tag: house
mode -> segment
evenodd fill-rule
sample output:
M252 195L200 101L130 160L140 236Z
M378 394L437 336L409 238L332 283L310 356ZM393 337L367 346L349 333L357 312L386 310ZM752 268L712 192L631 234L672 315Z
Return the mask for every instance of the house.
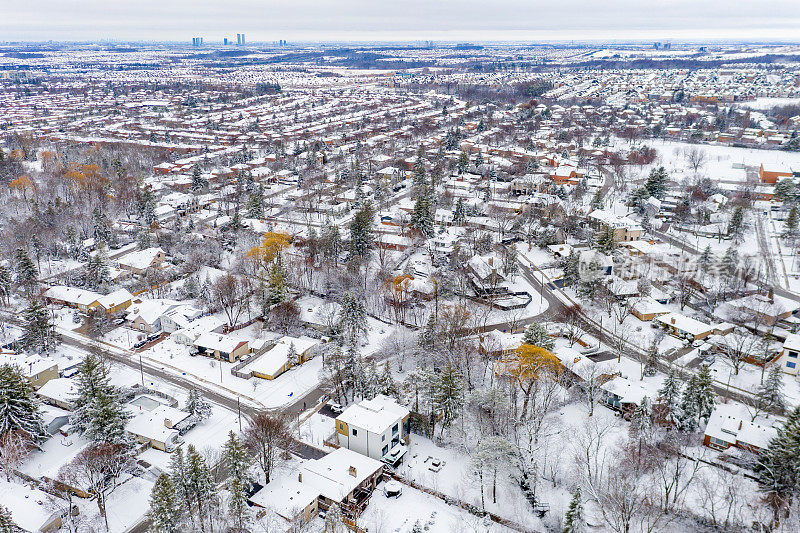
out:
M169 311L183 304L172 300L154 299L145 299L136 302L131 308L125 318L131 325L135 329L143 332L150 333L158 332L162 330L161 317Z
M741 448L756 453L764 449L777 434L777 429L767 422L751 421L751 418L742 404L730 403L717 405L711 415L707 424L703 444L709 447L720 450L724 450L733 447Z
M46 504L54 497L37 488L32 484L21 484L16 482L8 481L4 477L0 482L0 502L10 513L13 523L26 532L45 532L58 531L61 527L63 517ZM66 502L62 502L59 507L67 508Z
M762 163L759 169L759 176L761 183L770 184L775 184L780 178L793 177L793 173L791 169L787 167L769 164L766 165Z
M318 508L326 510L333 504L339 505L345 515L351 517L357 517L365 508L371 495L384 472L384 463L345 448L340 448L319 459L306 463L299 475L298 480L302 483L311 486L319 493L318 500Z
M161 329L168 333L173 333L178 330L189 327L192 321L193 321L202 315L203 311L190 305L182 305L168 309L160 318Z
M384 472L384 463L344 448L339 448L318 459L308 461L299 468L295 477L277 475L270 483L250 497L250 501L255 507L268 508L289 522L300 521L304 523L316 517L320 510L327 510L334 504L338 505L346 518L352 520L358 517L367 505L371 495Z
M335 302L327 302L321 298L309 295L298 298L295 302L299 311L299 320L305 324L319 331L326 332L338 323L341 305Z
M200 335L193 343L200 354L208 355L217 359L223 359L233 363L250 351L248 341L243 341L223 334L208 332Z
M486 293L497 292L500 284L504 281L504 277L497 271L501 264L501 260L497 253L493 252L482 255L475 255L468 261L467 265L469 277L476 290L482 293Z
M493 357L499 357L503 358L513 355L522 343L523 335L521 332L516 334L498 330L490 330L480 335L479 349L482 354Z
M628 217L619 216L610 211L599 209L594 209L588 216L589 221L592 226L596 228L611 228L614 232L615 241L620 242L634 241L640 239L643 232L643 228L639 223Z
M73 410L73 402L77 395L77 386L74 380L70 378L65 378L57 377L48 381L34 392L44 403L68 410Z
M113 315L123 311L131 306L133 299L132 294L127 290L123 288L106 295L100 296L97 300L97 308L108 315Z
M798 356L800 353L800 334L788 334L784 342L783 347L779 361L779 364L783 372L793 375L798 375Z
M601 392L600 401L610 408L621 412L626 415L631 414L647 395L647 389L640 383L633 382L621 376L616 376L611 379L601 384L600 387Z
M190 322L188 326L174 331L171 336L177 343L189 346L193 345L195 340L203 333L217 332L218 333L222 331L224 327L224 322L220 319L212 315L208 315L196 319Z
M179 432L176 426L191 416L189 412L161 404L151 410L143 408L135 408L128 406L134 415L126 424L126 431L141 444L147 444L156 449L166 452L171 452L177 447L179 439Z
M672 312L662 315L656 316L654 320L667 330L671 334L678 337L688 338L691 340L698 340L703 339L715 332L715 326L707 324L696 319L679 314L679 313Z
M597 361L589 356L582 354L576 349L569 347L560 347L552 353L558 360L562 369L566 371L572 380L582 386L586 382L603 383L612 379L620 373L620 369L619 364L615 358Z
M410 440L410 411L390 397L380 394L369 400L365 400L350 406L336 418L337 443L340 446L378 460L395 464L402 459Z
M148 268L157 268L162 264L166 257L165 252L160 248L151 248L153 247L129 253L122 257L118 262L120 268L126 270L130 271L135 274L140 275L145 272Z
M97 293L84 289L66 286L55 285L47 289L44 293L44 298L50 303L59 305L63 305L78 309L86 314L92 311L99 305L98 300L101 296Z
M664 305L656 300L651 296L647 296L640 298L636 298L630 308L630 312L640 320L645 321L650 321L659 316L669 313L669 309Z
M0 364L7 364L17 367L30 383L35 390L41 387L51 380L59 377L58 364L48 357L43 357L37 354L7 353L0 353Z
M240 370L245 373L249 372L251 376L269 380L273 380L293 366L301 364L312 356L312 349L322 343L319 340L304 336L299 338L284 336L277 341L275 345L264 353L253 358L251 362Z

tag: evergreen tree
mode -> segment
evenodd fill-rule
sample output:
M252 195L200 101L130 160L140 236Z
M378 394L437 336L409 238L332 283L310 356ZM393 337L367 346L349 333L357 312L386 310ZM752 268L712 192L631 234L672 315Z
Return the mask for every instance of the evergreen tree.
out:
M189 391L184 409L201 422L209 418L212 413L212 408L200 390L196 388L189 389Z
M37 283L38 277L38 272L34 263L31 259L26 251L22 248L17 248L15 252L15 267L17 282L26 292L30 296L32 295Z
M43 352L51 348L55 342L55 338L49 312L38 300L32 299L28 306L23 312L24 326L24 331L22 339L22 343L27 349Z
M151 530L155 533L177 533L181 532L180 525L181 511L175 487L172 481L168 475L162 473L157 479L151 492L150 503L150 508L148 512L148 517L151 522Z
M463 380L458 370L451 365L447 365L435 379L432 401L437 410L441 415L441 421L443 429L448 427L457 419L463 408L464 402L464 385Z
M739 259L737 250L731 245L726 251L720 263L720 272L730 281L737 272Z
M713 380L709 367L702 364L696 376L695 390L698 417L707 422L713 412L716 401L716 397L713 388Z
M374 246L373 223L373 213L370 205L366 204L357 212L350 224L350 251L351 257L358 259L362 259L366 258L369 252Z
M652 376L656 374L659 358L658 342L654 340L647 350L642 372L643 376Z
M216 496L216 490L210 470L201 454L196 449L191 443L187 447L185 466L185 477L186 489L189 499L194 507L197 511L201 531L205 531L204 521L204 517L208 517L209 523L212 523L212 515L211 510L215 504Z
M796 407L790 414L785 423L778 431L776 436L772 439L766 449L761 451L754 469L757 477L760 489L773 510L773 525L777 526L784 511L798 495L800 484L800 465L797 459L800 455L800 407Z
M248 504L248 491L252 480L249 472L250 464L250 457L243 443L231 431L223 450L222 461L228 474L227 487L229 494L228 509L234 523L234 530L240 532L247 532L251 519Z
M0 505L0 533L21 533L23 529L16 525L13 520L9 509L2 505ZM0 154L2 151L0 148Z
M434 216L429 199L426 194L418 196L411 215L410 225L424 236L429 237L433 236L434 232Z
M561 533L584 533L586 529L586 522L585 520L580 488L579 487L575 490L564 519L564 526Z
M528 326L525 331L522 342L531 345L541 347L551 352L554 348L554 339L549 335L545 326L537 322Z
M368 329L366 309L363 300L351 290L344 294L341 304L340 319L339 327L344 341L348 347L355 348L363 335L366 335Z
M377 385L378 393L388 396L393 396L397 394L397 387L391 372L390 363L388 359L384 364L383 370L378 379Z
M247 218L260 219L264 217L264 193L262 185L260 183L251 193L248 201L247 210Z
M669 410L668 417L674 421L677 417L679 409L679 403L681 391L681 384L677 374L674 368L670 368L666 378L662 387L658 392L657 401Z
M631 416L631 423L630 430L632 437L640 440L644 439L649 435L652 428L652 412L648 398L644 397L640 403L634 410L633 414Z
M469 157L465 151L461 151L459 157L457 166L458 174L464 174L469 166L470 161Z
M463 198L459 197L456 203L453 216L453 223L456 225L460 225L464 223L466 219L466 214L464 205Z
M796 232L800 221L800 215L796 204L791 206L791 208L785 222L785 227L784 236L789 237L794 236Z
M605 254L609 254L616 248L617 244L614 228L604 225L602 229L598 233L596 240L596 248L601 252Z
M90 439L96 442L101 442L113 444L129 444L130 440L125 431L125 425L131 416L124 407L119 392L115 386L111 384L108 375L108 369L99 357L92 353L88 353L79 367L77 383L77 396L73 402L74 408L73 423Z
M184 456L183 449L179 447L172 455L170 462L169 474L174 490L175 496L175 500L182 513L187 513L191 519L194 526L194 515L193 511L194 505L194 501L191 494Z
M203 189L207 187L208 183L202 176L200 169L197 165L194 165L192 173L192 183L191 187L193 191L198 191Z
M758 388L756 397L760 407L766 410L773 410L781 412L785 409L786 405L783 389L783 373L779 365L776 364L771 367L768 373L767 378Z
M697 377L694 374L688 382L681 398L680 406L680 410L676 419L676 425L680 431L689 433L695 431L698 426Z
M1 303L7 306L10 300L12 286L11 275L8 269L4 266L0 264L0 303Z
M283 271L277 261L271 265L268 280L267 290L269 305L276 305L286 300L286 289Z
M737 206L734 211L729 222L727 229L727 235L734 237L739 237L742 233L743 229L744 213L742 206Z
M33 393L33 389L29 382L16 367L4 363L0 368L0 435L4 435L9 432L21 431L34 442L42 440L46 434L43 420Z
M87 284L94 289L99 289L107 285L111 280L111 275L107 263L106 256L101 250L96 253L89 256L86 267L86 272Z
M698 265L701 271L701 272L705 273L709 271L713 262L713 254L710 245L707 245L703 252L701 254L698 259Z
M579 263L579 257L573 248L568 256L563 257L558 266L564 271L563 278L565 285L573 285L580 280Z
M666 194L668 177L665 167L661 167L652 169L644 187L648 195L661 200Z

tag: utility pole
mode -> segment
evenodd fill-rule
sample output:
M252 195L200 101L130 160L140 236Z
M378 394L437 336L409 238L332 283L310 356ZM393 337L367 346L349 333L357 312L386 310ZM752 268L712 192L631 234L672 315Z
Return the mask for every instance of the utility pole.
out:
M237 394L237 409L239 422L240 434L242 431L242 421L240 403L240 398Z
M139 357L140 369L141 379L142 387L144 387L144 380L143 369L142 358L141 353L139 353Z

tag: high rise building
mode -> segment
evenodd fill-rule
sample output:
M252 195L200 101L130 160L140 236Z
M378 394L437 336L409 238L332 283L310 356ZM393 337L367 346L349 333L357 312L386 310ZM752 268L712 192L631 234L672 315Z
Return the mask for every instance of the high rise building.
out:
M245 34L241 33L242 34L237 33L237 45L245 45Z

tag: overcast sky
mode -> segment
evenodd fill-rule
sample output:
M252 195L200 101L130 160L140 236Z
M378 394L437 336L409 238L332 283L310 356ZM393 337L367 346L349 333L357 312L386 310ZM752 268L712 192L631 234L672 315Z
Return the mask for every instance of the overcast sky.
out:
M0 18L0 40L163 40L188 41L193 36L203 36L207 43L244 32L249 42L285 39L292 41L439 40L460 41L515 40L702 40L707 39L800 41L800 0L358 0L28 0L5 3Z

